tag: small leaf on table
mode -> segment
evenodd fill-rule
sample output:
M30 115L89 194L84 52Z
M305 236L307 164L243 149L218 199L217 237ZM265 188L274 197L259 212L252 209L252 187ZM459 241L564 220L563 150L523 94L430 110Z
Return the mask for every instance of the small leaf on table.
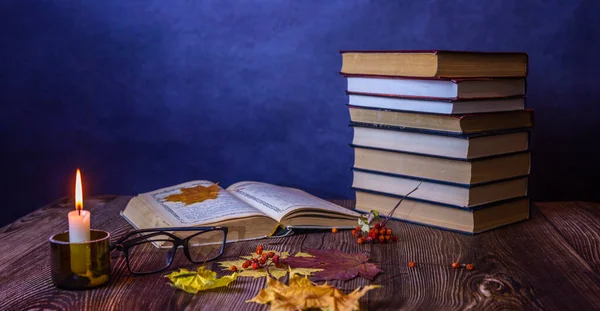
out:
M211 270L207 270L202 266L195 272L184 269L183 268L178 271L175 271L166 276L171 281L170 286L180 289L189 293L195 294L199 291L211 289L220 287L227 286L237 278L237 272L231 275L227 275L220 278L216 278L216 272Z
M232 266L236 266L239 271L239 277L249 277L260 278L270 275L265 268L253 269L250 267L246 268L242 268L244 262L253 258L252 254L245 256L241 256L239 260L223 261L218 263L224 270L228 270ZM273 277L279 279L287 275L289 271L287 265L283 265L279 268L272 265L269 266L269 271ZM297 269L293 269L293 272L302 275L310 275L315 272L323 270L319 268L303 268L301 267ZM274 252L280 256L280 260L287 258L290 254L287 252L279 252L275 250L263 250L264 253ZM304 256L311 256L313 255L302 253L297 253L295 257Z

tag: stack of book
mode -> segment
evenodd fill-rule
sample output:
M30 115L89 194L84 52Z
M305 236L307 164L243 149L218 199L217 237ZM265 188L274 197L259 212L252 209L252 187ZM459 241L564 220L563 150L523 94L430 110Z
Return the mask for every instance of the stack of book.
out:
M397 219L472 234L483 232L529 218L528 178L530 170L529 131L533 125L533 111L526 108L525 102L528 55L524 53L494 53L447 51L342 51L343 64L341 72L347 79L348 106L354 134L352 144L355 156L352 186L356 193L356 210L364 212L376 210L387 215L400 199L419 186L405 199L392 216Z

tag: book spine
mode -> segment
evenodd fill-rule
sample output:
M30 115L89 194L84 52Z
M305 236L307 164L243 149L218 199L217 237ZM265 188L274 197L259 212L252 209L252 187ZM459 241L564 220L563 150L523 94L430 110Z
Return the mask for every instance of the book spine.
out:
M383 124L379 124L356 122L351 121L349 124L350 127L359 127L393 131L413 133L426 135L441 136L464 139L468 140L474 138L489 137L507 134L522 132L530 132L531 128L519 128L503 130L492 130L483 132L473 133L462 133L450 132L416 128L404 127L387 125Z
M345 105L350 109L361 109L368 110L383 111L394 112L410 114L417 115L428 115L446 118L455 118L459 119L463 117L464 116L471 115L475 115L473 114L455 115L441 114L429 112L422 112L412 111L397 109L379 108L375 107L371 107L355 106L348 104Z
M529 175L525 175L517 176L496 180L473 184L464 184L438 180L427 178L411 176L393 173L383 172L353 167L349 167L349 171L356 171L374 174L413 180L417 181L421 181L444 185L452 186L469 189L485 186L493 184L505 182L529 177Z
M529 213L527 218L517 221L508 223L498 226L484 230L471 232L467 231L458 230L445 227L428 224L423 223L404 219L396 217L390 217L391 219L407 223L436 229L440 229L446 231L464 234L472 236L498 229L514 224L526 221L531 218L531 207L528 210ZM357 209L354 210L363 214L367 214L370 212Z
M464 98L458 97L448 98L421 96L398 95L392 94L385 94L373 93L357 92L345 90L346 94L350 96L351 95L386 98L405 99L427 101L445 102L452 103L462 102L481 101L491 102L503 100L514 99L518 99L522 98L525 99L525 95L517 95L498 97L482 97Z
M435 205L451 208L467 211L471 212L496 206L502 204L520 200L527 198L527 196L523 196L512 198L510 198L490 203L483 204L471 207L461 206L438 202L422 199L412 197L408 197L400 195L387 193L355 187L351 188L356 191L379 195L389 197L397 198L402 199L407 201L420 202Z
M437 229L438 229L451 232L463 234L471 236L472 236L477 234L481 232L475 232L463 231L444 227L417 222L400 218L396 217L390 217L390 219L410 224L415 225ZM364 214L368 214L369 212L356 209L356 211Z
M505 157L521 154L530 153L530 150L512 152L503 154L487 156L471 159L458 158L427 154L403 151L393 150L381 148L364 146L356 145L351 143L350 146L353 148L358 148L376 150L396 153L413 155L427 157L432 158L436 158L450 160L465 162L476 162L488 160L496 158Z

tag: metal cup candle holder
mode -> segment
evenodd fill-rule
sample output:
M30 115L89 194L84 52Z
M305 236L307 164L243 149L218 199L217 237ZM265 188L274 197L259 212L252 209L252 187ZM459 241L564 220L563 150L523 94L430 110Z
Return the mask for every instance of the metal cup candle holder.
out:
M110 234L105 231L92 229L90 232L90 241L79 243L69 243L69 231L54 235L49 238L51 250L51 278L55 285L60 288L73 290L94 288L107 283L110 279L111 270L110 255L110 245L109 247Z

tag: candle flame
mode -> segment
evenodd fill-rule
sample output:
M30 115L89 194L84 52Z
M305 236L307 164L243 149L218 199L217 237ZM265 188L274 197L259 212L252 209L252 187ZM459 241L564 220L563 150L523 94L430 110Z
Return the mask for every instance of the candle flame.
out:
M83 209L83 195L81 179L81 174L79 169L77 169L76 176L75 197L75 201L76 201L75 205L76 209L80 211L81 210Z

